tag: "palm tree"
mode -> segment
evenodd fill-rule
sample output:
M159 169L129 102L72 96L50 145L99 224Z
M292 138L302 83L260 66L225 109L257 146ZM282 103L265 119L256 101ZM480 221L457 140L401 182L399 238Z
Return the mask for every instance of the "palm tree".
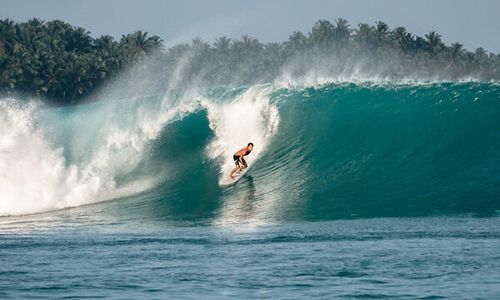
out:
M306 49L307 49L309 45L309 41L307 37L301 32L294 32L289 38L287 42L284 43L286 51L289 55L291 55L299 53L304 53Z
M216 39L213 45L213 48L214 46L216 52L221 54L225 54L229 52L231 43L231 39L226 37L227 36L223 36Z
M392 31L392 35L393 47L401 50L405 53L409 53L414 51L415 49L415 44L413 35L407 31L404 27L397 27Z
M196 38L192 40L192 44L191 47L194 51L196 53L199 55L203 55L205 54L209 51L210 47L210 45L202 40L201 38Z
M121 52L124 57L126 61L134 61L145 56L147 54L155 50L159 50L163 47L162 40L158 36L154 36L149 38L147 37L148 33L139 30L131 34L126 35L122 36L120 43Z
M336 20L336 24L334 30L335 35L335 39L339 46L344 48L350 39L351 35L351 31L349 23L344 19L343 18L339 18Z
M374 32L377 39L378 45L376 46L381 47L385 42L386 44L390 31L389 33L389 28L387 24L381 21L378 21L376 24L375 31L376 32Z
M15 24L12 20L6 19L4 20L0 20L0 42L7 53L11 53L14 47L14 44L16 40L16 37Z
M455 42L457 43L453 43L450 48L449 55L450 63L455 63L459 61L462 57L464 52L463 46L461 43Z
M258 76L260 80L264 79L271 80L277 76L279 72L279 66L283 65L284 59L284 55L283 46L278 43L269 43L264 46L263 52L259 61L258 64L259 73Z
M361 23L355 31L354 38L353 36L353 41L359 52L364 53L371 53L375 49L377 44L375 35L374 28L369 25L365 23Z
M30 53L22 44L16 43L12 54L9 58L7 64L7 68L10 72L10 77L16 78L15 83L16 86L23 89L29 87L33 80L36 76L37 72L35 62L34 62Z
M247 35L243 35L240 40L233 41L232 50L232 54L237 56L240 61L249 60L255 60L256 56L262 51L263 46L258 40Z
M427 34L425 34L427 49L431 54L431 55L435 55L443 48L444 44L442 42L441 37L442 36L435 32L437 31L432 31Z
M333 47L334 43L334 26L328 21L324 20L320 20L315 23L310 34L311 39L313 44L323 52L326 53L330 52Z

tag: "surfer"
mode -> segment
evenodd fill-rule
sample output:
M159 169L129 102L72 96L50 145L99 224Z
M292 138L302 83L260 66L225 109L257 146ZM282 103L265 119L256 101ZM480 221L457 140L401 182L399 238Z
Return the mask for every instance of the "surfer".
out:
M234 180L236 178L232 175L236 172L238 172L243 169L247 168L247 164L245 160L244 161L244 156L250 154L253 149L254 144L250 142L246 147L241 149L235 153L234 153L233 157L234 163L235 161L236 166L231 172L229 176L230 178Z

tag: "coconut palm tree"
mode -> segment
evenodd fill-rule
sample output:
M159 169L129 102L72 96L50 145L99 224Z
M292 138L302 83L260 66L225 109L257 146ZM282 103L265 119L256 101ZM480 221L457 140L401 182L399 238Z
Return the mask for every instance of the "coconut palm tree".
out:
M381 21L377 21L379 22L376 22L376 25L374 33L376 37L377 43L378 43L377 47L382 47L387 41L390 33L389 26L385 23Z
M334 33L335 35L335 39L338 46L342 48L346 46L348 43L350 39L351 35L351 31L349 23L345 19L341 18L338 18L335 23Z
M4 20L0 20L0 42L5 52L10 53L12 52L17 36L16 38L15 24L12 20L6 19Z
M353 42L359 53L373 53L376 48L377 44L374 28L369 25L365 23L360 23L354 32Z
M220 54L227 54L230 50L231 43L231 39L224 36L216 39L213 45L215 51Z
M309 46L309 41L307 37L301 32L294 32L291 36L290 34L288 41L285 42L284 45L285 50L289 56L296 54L303 53L305 52L305 51Z
M427 49L431 55L437 55L439 51L441 51L442 50L444 45L441 39L441 35L439 35L436 31L432 31L425 35Z
M314 46L316 47L324 53L331 52L335 41L334 25L332 25L329 21L325 20L320 20L315 23L310 34L310 38Z
M399 49L400 50L404 53L406 54L410 53L414 53L415 49L415 41L413 35L407 31L404 27L397 27L391 32L392 40L392 45L395 49Z
M130 62L135 61L156 50L162 49L163 46L161 38L157 36L149 37L147 32L143 32L139 30L131 34L123 35L121 39L120 44L121 53L125 60Z
M461 59L463 55L464 51L463 45L461 43L455 42L457 43L453 43L450 48L449 55L450 62L454 62L455 63Z

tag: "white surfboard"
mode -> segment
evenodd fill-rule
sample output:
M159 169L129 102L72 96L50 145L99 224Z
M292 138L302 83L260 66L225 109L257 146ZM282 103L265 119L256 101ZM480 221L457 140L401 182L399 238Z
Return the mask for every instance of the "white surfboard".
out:
M239 180L248 170L250 168L246 168L242 170L233 174L234 178L235 179L230 178L229 175L231 171L232 170L230 170L223 175L219 180L219 185L222 186L227 186L233 184Z

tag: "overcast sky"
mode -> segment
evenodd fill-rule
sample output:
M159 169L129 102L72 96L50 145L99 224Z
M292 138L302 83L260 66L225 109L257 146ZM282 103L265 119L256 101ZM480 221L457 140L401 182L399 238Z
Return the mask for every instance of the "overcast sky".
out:
M334 20L341 16L354 25L362 22L372 24L380 19L393 27L403 25L411 32L422 35L434 29L443 35L445 43L459 41L469 49L481 47L496 53L500 53L500 0L322 0L210 0L184 0L180 1L150 0L0 0L0 18L9 18L15 21L25 21L30 18L35 17L47 20L59 19L84 28L92 32L93 36L109 34L119 39L123 35L140 29L161 36L168 45L182 41L189 41L196 36L211 42L216 37L221 36L238 37L244 34L248 34L262 41L284 41L294 31L309 32L314 22L320 19Z

